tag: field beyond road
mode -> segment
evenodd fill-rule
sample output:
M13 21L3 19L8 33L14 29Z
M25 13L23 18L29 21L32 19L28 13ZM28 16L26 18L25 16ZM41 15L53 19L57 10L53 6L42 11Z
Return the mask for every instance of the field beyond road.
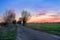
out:
M45 32L56 35L60 36L60 23L28 23L27 26L28 28L32 28L32 29Z

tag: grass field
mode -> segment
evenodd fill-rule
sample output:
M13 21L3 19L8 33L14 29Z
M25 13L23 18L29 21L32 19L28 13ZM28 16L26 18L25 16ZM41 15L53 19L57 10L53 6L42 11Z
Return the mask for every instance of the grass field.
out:
M17 30L17 28L15 24L7 24L7 26L2 27L1 25L0 32L0 40L12 40L16 38Z
M27 25L28 28L32 28L32 29L45 32L56 35L60 36L60 24L58 23L31 23Z

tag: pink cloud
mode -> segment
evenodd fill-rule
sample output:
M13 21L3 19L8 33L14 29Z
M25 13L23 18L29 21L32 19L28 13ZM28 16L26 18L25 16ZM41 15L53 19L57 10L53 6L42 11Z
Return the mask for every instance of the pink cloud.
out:
M37 16L41 16L46 14L48 12L46 11L43 11L39 12L35 15Z

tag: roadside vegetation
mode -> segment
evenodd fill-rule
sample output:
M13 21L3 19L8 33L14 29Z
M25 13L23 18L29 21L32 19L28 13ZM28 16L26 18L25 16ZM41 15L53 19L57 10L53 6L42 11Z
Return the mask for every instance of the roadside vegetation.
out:
M0 24L0 40L12 40L16 38L17 32L17 26L14 24L10 23L5 26L1 26Z
M0 40L14 40L16 38L17 32L17 27L15 19L15 12L12 10L8 10L4 13L3 18L4 16L3 20L4 18L4 22L1 22L0 25Z

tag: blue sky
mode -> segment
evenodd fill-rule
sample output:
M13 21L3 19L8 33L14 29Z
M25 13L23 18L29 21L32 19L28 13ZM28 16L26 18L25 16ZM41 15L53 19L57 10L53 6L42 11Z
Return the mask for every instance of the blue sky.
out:
M60 0L0 0L0 17L5 11L5 10L9 9L13 9L16 10L17 16L19 16L21 11L24 9L30 11L28 12L32 12L30 13L33 14L39 11L46 10L56 10L57 11L58 10L59 12L60 8Z

